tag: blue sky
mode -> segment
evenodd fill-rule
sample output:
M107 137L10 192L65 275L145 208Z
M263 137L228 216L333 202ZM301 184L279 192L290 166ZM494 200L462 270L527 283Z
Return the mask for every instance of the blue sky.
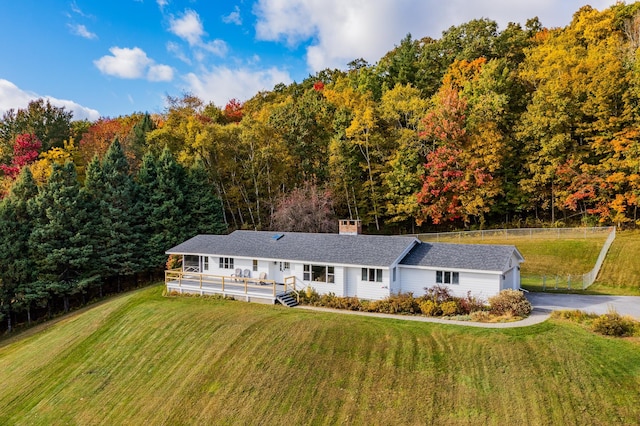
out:
M523 22L536 15L547 28L568 25L572 15L586 0L417 0L72 0L0 0L0 38L3 48L0 63L0 114L11 108L24 108L29 100L43 97L74 112L74 117L94 120L101 116L113 117L138 112L163 112L167 95L178 96L187 92L223 107L230 98L246 100L261 90L270 90L277 84L299 81L324 68L345 68L348 62L361 57L373 64L410 32L415 39L427 36L439 38L443 30L476 18L486 17L497 21L501 30L509 22ZM589 3L598 10L614 4L616 0L594 0Z

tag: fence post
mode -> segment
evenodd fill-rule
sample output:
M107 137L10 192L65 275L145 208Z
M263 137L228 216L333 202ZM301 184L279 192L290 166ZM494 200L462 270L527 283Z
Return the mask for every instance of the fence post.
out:
M572 275L568 274L568 290L571 290L571 276Z
M557 290L558 288L558 275L556 275L555 278L555 285L554 289Z

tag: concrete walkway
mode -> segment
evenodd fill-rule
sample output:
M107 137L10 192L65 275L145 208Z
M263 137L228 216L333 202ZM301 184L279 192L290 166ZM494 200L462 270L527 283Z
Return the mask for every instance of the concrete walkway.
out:
M605 314L612 308L622 315L628 315L640 320L640 297L632 296L603 296L543 293L527 293L526 296L533 306L533 310L530 316L524 320L504 323L483 323L468 321L461 321L421 316L388 314L364 312L299 305L298 308L314 311L392 319L409 321L426 322L485 328L510 328L523 327L541 323L548 319L553 310L571 310L578 309L588 313Z

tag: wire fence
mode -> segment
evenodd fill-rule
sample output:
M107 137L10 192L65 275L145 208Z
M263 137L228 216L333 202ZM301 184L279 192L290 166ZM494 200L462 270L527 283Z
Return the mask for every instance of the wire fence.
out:
M498 229L437 233L430 233L416 234L416 237L423 241L440 242L454 242L475 239L486 240L504 239L539 238L544 239L555 238L559 239L580 238L600 238L612 232L615 227L582 227L580 228L526 228Z
M536 238L547 239L553 238L562 239L589 238L601 238L607 236L593 268L588 273L572 274L555 274L543 275L521 274L521 285L536 291L566 290L585 290L594 283L616 235L616 227L611 227L561 228L531 228L503 229L459 232L420 234L415 235L422 241L441 242L476 242L480 240L503 240L528 238L532 239Z

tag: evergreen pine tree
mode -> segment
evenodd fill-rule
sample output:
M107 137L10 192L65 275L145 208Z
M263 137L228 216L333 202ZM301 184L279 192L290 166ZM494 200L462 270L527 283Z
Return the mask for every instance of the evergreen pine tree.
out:
M227 227L224 221L223 207L221 201L214 193L202 158L198 156L192 167L189 169L188 178L188 185L186 186L187 208L189 215L189 222L188 227L191 231L189 236L201 234L220 234L225 233Z
M90 265L93 255L93 247L89 228L92 224L88 219L87 200L80 188L74 163L69 162L63 167L54 162L51 176L39 193L29 204L30 210L36 219L29 240L29 246L38 261L37 275L39 281L50 294L63 298L65 313L69 308L69 297L85 290L98 277L90 275Z
M149 114L145 113L139 122L134 125L127 137L125 142L126 142L127 151L133 154L137 166L143 157L147 149L146 146L146 134L156 128Z
M84 190L92 204L92 221L96 224L92 228L92 232L96 257L95 262L99 267L97 271L103 278L116 278L119 286L121 277L131 276L140 269L137 259L138 246L140 241L139 228L135 207L135 184L129 172L129 163L117 138L106 152L101 163L94 159L87 168L87 177Z
M141 192L138 198L146 221L144 233L147 239L145 261L149 270L156 270L164 266L166 258L165 251L183 241L194 233L190 228L190 217L185 189L188 182L187 175L184 168L178 164L169 149L165 148L157 161L150 153L146 154L138 174L138 183Z
M26 309L30 320L30 307L33 302L42 298L42 294L35 282L35 263L28 246L28 242L32 229L32 220L27 207L28 202L37 195L37 187L29 168L24 168L9 194L0 205L0 312L7 317L7 331L12 332L12 314L21 309Z
M138 258L140 265L143 270L153 270L158 266L153 264L155 256L152 255L150 240L155 230L150 218L154 209L151 199L157 184L157 159L149 150L144 156L136 177L138 191L135 210L143 219L140 223L140 234L142 241Z

